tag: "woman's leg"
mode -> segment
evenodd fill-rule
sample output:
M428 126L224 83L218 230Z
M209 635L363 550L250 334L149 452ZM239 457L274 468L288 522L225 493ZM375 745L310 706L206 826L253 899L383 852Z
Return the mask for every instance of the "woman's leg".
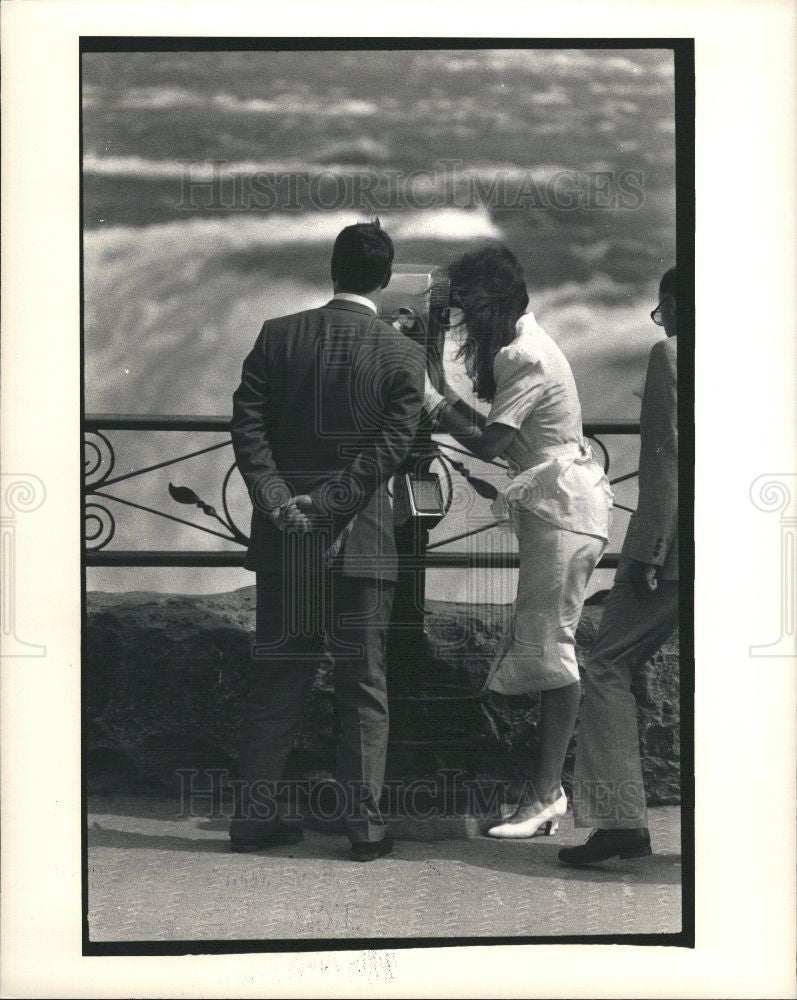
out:
M540 733L540 744L539 753L530 784L524 799L524 803L546 806L551 804L559 798L562 772L566 755L576 722L581 698L581 687L578 681L566 686L541 692Z
M575 633L582 611L586 587L605 546L599 539L570 532L560 532L559 564L560 584L558 615L559 632L558 653L562 660L563 672L570 671L574 680L561 686L545 688L541 692L540 727L540 745L526 800L548 806L559 798L564 761L574 730L581 702L581 687L575 655Z
M545 833L554 833L560 817L566 809L566 802L560 802L561 777L566 753L573 733L581 697L580 683L576 681L560 687L542 691L540 726L540 749L531 779L525 783L520 801L513 814L488 829L488 835L498 837L532 837L545 826Z
M525 803L546 807L560 797L561 779L565 759L575 727L581 702L581 688L575 656L575 632L581 615L586 587L605 545L600 540L570 532L560 532L559 562L560 586L558 614L559 633L558 654L561 658L563 673L571 673L572 681L561 686L544 688L541 693L538 755L524 797Z
M522 822L559 799L563 766L580 707L581 689L575 651L575 634L581 613L587 584L606 543L600 539L554 527L530 514L517 516L516 523L520 553L520 570L511 645L501 658L488 682L489 687L506 694L523 693L532 690L535 679L540 682L541 702L538 755L514 820Z

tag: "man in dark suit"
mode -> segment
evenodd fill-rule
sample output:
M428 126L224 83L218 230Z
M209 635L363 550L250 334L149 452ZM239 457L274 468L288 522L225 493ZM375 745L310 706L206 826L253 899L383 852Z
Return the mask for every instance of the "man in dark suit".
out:
M279 819L273 785L281 780L301 716L303 700L314 680L325 637L335 659L334 680L338 737L337 786L355 860L371 860L389 852L392 843L378 806L384 778L388 723L384 651L397 567L388 479L406 459L415 435L423 401L425 363L422 351L408 338L377 318L380 293L390 280L394 249L390 238L377 221L347 227L337 236L330 265L335 296L325 306L267 321L243 365L242 381L233 398L232 438L237 462L253 503L251 537L245 566L257 573L257 617L251 681L239 766L241 789L230 831L233 850L245 851L298 840L302 833Z
M627 531L613 589L608 599L596 640L588 655L584 678L585 693L581 711L574 779L574 813L576 826L595 828L585 844L560 850L559 861L568 865L586 865L616 857L630 858L651 855L637 726L636 703L631 690L632 677L678 627L678 463L676 270L671 268L660 281L660 302L650 317L665 329L666 339L655 344L650 354L640 417L639 500Z

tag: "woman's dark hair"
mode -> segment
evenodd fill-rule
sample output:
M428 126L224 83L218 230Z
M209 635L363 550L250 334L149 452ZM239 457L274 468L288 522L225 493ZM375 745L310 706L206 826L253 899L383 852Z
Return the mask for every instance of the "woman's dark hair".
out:
M515 338L517 321L529 304L523 270L513 253L504 245L486 247L465 254L450 266L451 304L463 310L462 322L467 328L467 334L458 353L464 361L466 370L480 399L492 401L496 388L493 370L493 363L496 353Z
M333 282L337 282L339 291L361 294L386 286L390 280L394 251L394 246L390 237L381 227L380 221L377 217L370 223L358 223L344 228L336 238L331 259L331 274Z

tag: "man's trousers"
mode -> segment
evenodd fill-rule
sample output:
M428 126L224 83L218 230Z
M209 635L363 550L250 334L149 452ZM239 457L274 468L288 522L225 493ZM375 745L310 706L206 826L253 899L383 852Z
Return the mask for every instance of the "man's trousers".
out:
M676 580L660 580L656 591L642 596L637 594L630 582L616 582L608 598L596 640L588 654L584 680L585 693L581 708L574 777L574 813L576 826L611 829L647 827L646 801L640 758L636 705L631 686L634 675L668 638L678 625L679 587Z
M272 800L271 786L281 780L301 719L303 702L316 676L325 636L334 660L334 691L338 733L336 778L338 806L333 810L337 818L344 819L352 843L379 842L386 832L378 804L384 781L388 731L388 707L385 668L386 631L392 604L394 583L375 579L343 576L338 570L310 579L292 581L284 575L257 573L257 627L252 659L249 697L245 712L238 774L242 784L229 834L236 839L256 839L271 830L277 818L261 804Z

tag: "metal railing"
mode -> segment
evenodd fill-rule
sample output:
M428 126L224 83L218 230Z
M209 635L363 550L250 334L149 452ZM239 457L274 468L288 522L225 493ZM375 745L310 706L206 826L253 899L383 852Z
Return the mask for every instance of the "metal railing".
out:
M214 528L106 491L109 487L232 445L229 435L230 417L208 416L89 414L84 417L84 479L85 565L95 567L239 567L244 563L247 536L235 522L230 510L228 492L236 465L233 460L223 479L221 491L222 514L187 487L169 487L172 499L181 504L194 505L214 523ZM238 545L239 550L123 550L105 549L115 534L115 517L109 504L117 504L172 521ZM225 433L225 439L204 447L115 475L116 451L106 432L112 431L140 432L158 431L204 433ZM439 552L440 547L495 527L494 522L454 536L437 540L423 558L400 556L403 566L432 569L518 568L518 552L478 551ZM597 445L603 457L604 469L609 473L610 455L599 436L635 435L639 434L639 422L624 420L603 420L584 422L584 435ZM617 568L619 553L605 553L599 564L599 568ZM454 462L454 468L473 483L483 482L460 462ZM613 485L636 477L635 471L609 480ZM441 447L455 453L462 450L438 441Z

